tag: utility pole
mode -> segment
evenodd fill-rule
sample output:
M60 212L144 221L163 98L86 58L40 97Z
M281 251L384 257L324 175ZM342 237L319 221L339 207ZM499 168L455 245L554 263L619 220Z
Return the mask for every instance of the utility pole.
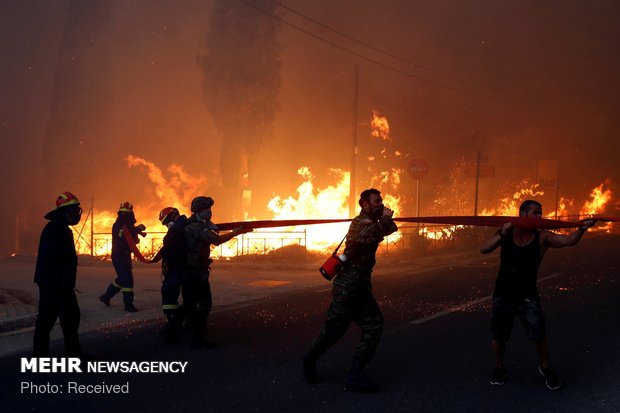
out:
M555 208L555 219L559 218L558 217L559 197L559 159L558 161L557 170L556 179Z
M358 136L358 99L359 77L359 72L357 63L356 62L354 73L353 110L352 137L353 149L351 166L350 179L349 210L350 219L356 216L357 205L356 174L357 167L356 164L358 148L357 146Z
M91 202L90 221L91 227L90 236L91 256L92 258L94 255L94 199L95 198L91 197Z
M481 152L479 149L477 152L476 166L475 187L475 193L474 212L474 216L477 216L478 209L478 205L479 183L480 174L481 156Z
M19 211L16 215L16 224L15 231L16 229L15 236L15 250L13 254L18 255L20 251L20 220Z

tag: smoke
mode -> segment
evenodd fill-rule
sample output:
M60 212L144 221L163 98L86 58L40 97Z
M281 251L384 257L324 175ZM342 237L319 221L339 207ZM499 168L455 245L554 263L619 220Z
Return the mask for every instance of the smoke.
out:
M182 166L174 164L168 167L168 177L165 176L161 169L151 162L139 157L128 155L127 160L129 167L142 167L146 169L149 179L155 186L154 190L158 199L162 205L174 206L181 210L185 209L189 206L191 201L197 194L202 193L206 184L206 178L203 176L193 177L184 170Z
M4 179L0 218L5 234L0 240L0 254L22 249L35 252L43 214L52 208L57 193L71 189L87 206L92 196L98 209L110 209L126 198L139 206L154 196L155 186L142 174L127 168L126 155L132 152L159 166L168 186L183 176L165 168L175 163L192 176L207 175L206 187L190 190L215 197L226 220L243 217L239 210L243 192L248 214L258 216L276 192L283 197L294 194L299 182L295 171L303 164L313 171L315 188L335 184L329 168L350 169L354 66L359 66L358 186L375 184L388 194L397 181L406 214L415 212L416 180L405 172L410 159L423 159L429 166L429 174L420 181L421 214L473 213L475 180L469 170L479 150L487 154L486 165L496 171L479 179L479 210L493 208L525 179L535 183L538 159L558 160L559 192L545 187L544 211L550 211L555 198L573 200L576 214L592 189L606 178L618 183L619 119L618 8L614 2L597 2L595 6L581 2L482 1L473 5L462 2L384 2L379 10L376 2L288 0L285 5L327 25L415 64L410 65L364 47L279 6L273 0L214 0L179 3L166 1L128 2L63 0L52 2L24 0L0 2L0 54L4 57L1 76L0 131L6 154L0 170ZM372 109L389 119L390 141L366 133ZM352 54L345 49L412 74L416 78L407 77ZM269 13L343 48L334 47L269 16Z
M105 174L102 156L105 152L102 145L107 140L108 114L112 98L109 72L110 68L108 48L102 38L105 33L109 31L110 21L109 2L86 2L78 0L71 0L68 6L63 38L54 70L54 82L50 117L46 126L46 138L43 155L44 172L46 177L44 186L59 191L68 189L79 193L88 188L92 190L98 178Z
M238 1L216 0L206 41L208 51L200 61L204 76L203 85L203 99L224 142L220 155L220 170L224 186L240 189L249 185L244 176L253 177L252 158L271 136L273 124L278 110L278 94L280 87L281 52L283 47L278 41L279 23L274 19ZM269 0L262 0L252 2L259 8L272 15L277 5Z

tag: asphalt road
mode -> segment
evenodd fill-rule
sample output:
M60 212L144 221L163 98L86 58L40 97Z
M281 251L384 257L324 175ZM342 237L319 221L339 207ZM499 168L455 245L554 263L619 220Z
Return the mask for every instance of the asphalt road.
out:
M308 385L302 379L300 358L321 327L330 296L329 285L294 291L214 313L210 319L210 337L222 345L214 350L193 350L186 336L181 344L167 347L158 339L159 322L147 322L134 328L91 332L82 336L83 347L103 361L187 360L187 372L178 374L114 374L92 373L71 374L19 373L19 355L0 358L0 398L4 411L143 412L202 411L227 412L316 411L337 412L413 411L420 412L549 412L620 412L620 380L616 373L620 368L620 304L619 261L620 236L587 237L576 247L549 251L541 267L539 287L546 313L553 363L564 381L563 389L554 392L547 390L537 370L537 357L532 344L527 341L522 328L517 321L507 353L508 381L502 386L490 386L489 379L493 364L488 323L492 288L497 270L498 253L479 257L479 261L411 273L406 263L379 268L374 281L375 294L385 316L385 333L368 374L383 385L380 394L357 394L344 391L342 383L360 333L355 325L319 362L320 385ZM129 384L129 394L67 394L67 384L72 381L82 384ZM63 385L63 394L35 394L20 391L21 382Z

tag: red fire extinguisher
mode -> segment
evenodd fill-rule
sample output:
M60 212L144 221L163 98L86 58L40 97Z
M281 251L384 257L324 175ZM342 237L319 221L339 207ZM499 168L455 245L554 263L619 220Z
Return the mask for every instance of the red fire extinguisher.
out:
M337 253L340 247L346 238L345 236L333 253L319 269L319 270L322 275L326 280L330 281L339 273L342 268L342 266L347 259L346 255L342 254L338 257Z

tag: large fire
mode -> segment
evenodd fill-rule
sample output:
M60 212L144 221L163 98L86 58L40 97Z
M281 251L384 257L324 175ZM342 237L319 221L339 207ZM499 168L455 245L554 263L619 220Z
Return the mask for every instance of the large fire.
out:
M537 184L530 184L526 181L523 181L520 188L510 196L500 199L498 204L495 208L485 209L479 214L485 216L497 215L508 216L517 216L519 213L519 206L523 200L530 198L534 198L544 195L544 191L538 189L539 185Z
M138 167L143 169L154 186L151 201L133 200L136 219L147 227L147 236L141 239L139 248L145 257L153 256L160 248L166 229L158 220L158 213L164 206L173 206L186 214L192 198L205 192L206 180L203 176L192 176L179 165L172 165L164 172L154 163L130 154L126 159L129 168ZM295 196L274 196L267 205L275 220L306 219L336 219L349 217L349 200L350 172L331 168L330 173L334 179L333 184L323 188L316 188L314 182L315 178L308 167L302 166L296 171L302 179ZM251 253L262 253L292 244L304 245L308 250L328 252L342 240L348 229L348 223L254 231L239 237L212 250L214 258L228 257ZM367 157L367 178L358 178L358 185L374 187L382 192L385 205L394 210L396 217L401 216L402 206L399 194L402 174L404 170L403 161L410 155L393 148L388 119L373 109L370 125L370 136L378 139L383 147L370 152ZM74 227L76 248L80 254L109 257L111 252L111 228L117 216L116 211L96 210L93 216L91 208L82 223ZM613 196L608 180L593 189L581 208L577 212L574 200L562 197L558 200L557 211L558 218L582 218L605 212ZM460 161L450 176L451 186L444 188L442 198L434 200L432 209L440 209L439 215L467 215L468 203L464 200L470 196L465 189L464 163ZM524 199L541 197L545 193L536 185L523 180L512 195L499 199L496 206L483 209L480 215L499 215L518 216L518 206ZM458 227L428 227L416 226L417 234L429 239L450 239ZM386 243L397 242L403 235L399 232L387 238ZM250 212L245 209L251 203L245 201L244 206L246 220L250 218ZM598 228L610 232L611 224ZM555 217L556 213L554 209L546 216Z
M304 181L297 189L297 198L290 196L284 199L279 196L272 198L269 202L268 207L274 214L274 219L295 219L348 218L349 214L348 201L350 172L332 168L331 173L336 177L337 183L324 189L315 189L313 182L314 178L308 167L303 166L297 171ZM348 223L316 225L306 228L307 234L306 247L310 250L327 252L341 241L348 229ZM396 217L400 212L400 198L389 194L382 194L385 205L394 211ZM395 242L400 238L396 234L388 238L388 242ZM300 230L299 227L292 230Z
M146 170L148 178L154 185L154 198L151 202L146 204L132 199L127 200L119 199L118 204L124 201L131 201L134 206L134 213L138 222L144 224L147 228L147 235L139 242L139 248L145 257L151 256L159 250L166 228L159 223L158 216L159 212L163 207L170 206L177 207L183 214L195 194L202 192L206 182L205 178L201 176L195 177L190 175L179 165L171 165L167 170L167 174L153 163L139 157L130 155L126 158L128 167L141 167ZM83 216L83 221L74 228L77 252L81 254L91 254L95 256L108 257L111 253L111 228L117 217L117 211L95 209L95 213L91 216L92 210Z

